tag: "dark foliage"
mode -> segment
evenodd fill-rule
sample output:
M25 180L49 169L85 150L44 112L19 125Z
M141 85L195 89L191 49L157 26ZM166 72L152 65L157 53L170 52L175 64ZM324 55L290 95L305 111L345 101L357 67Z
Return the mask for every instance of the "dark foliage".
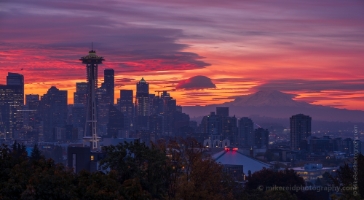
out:
M264 169L262 170L254 173L250 176L248 178L248 182L246 185L246 189L251 190L258 189L258 186L259 187L265 191L265 190L269 185L269 187L276 186L305 186L305 182L303 178L297 175L293 170L289 170L287 169L283 171L278 171L276 172L269 169Z
M355 158L357 162L356 170L355 168L354 170L354 164L353 166L354 161L349 163L346 163L338 169L336 175L332 176L329 176L331 180L330 181L336 186L340 186L341 190L341 195L335 195L334 194L333 199L363 199L364 197L364 157L361 153ZM354 184L355 180L354 177L358 178L357 179L357 183L356 185Z
M161 142L148 147L142 143L126 143L103 148L107 156L101 163L106 171L92 173L85 171L76 174L51 159L46 160L35 144L31 156L28 157L23 145L15 143L10 147L4 145L0 146L0 199L25 199L29 200L42 199L122 199L312 199L324 199L324 197L314 193L306 192L266 190L270 186L304 186L305 182L293 170L276 171L265 169L249 175L244 189L230 177L223 173L222 167L209 157L204 155L204 150L194 139L184 139L177 141L172 141L168 143ZM347 186L352 184L353 169L348 165L343 165L335 176L326 175L316 181L322 185L338 185ZM359 169L358 191L362 194L363 186L363 157L361 154L358 159ZM334 199L359 199L359 196L355 197L343 191L341 196L333 196Z
M41 159L42 158L41 151L39 149L37 144L35 144L33 148L31 153L30 160L35 161L37 161Z
M133 192L139 191L154 198L162 199L167 192L168 171L167 158L165 154L154 146L151 148L147 147L144 143L126 143L113 146L108 146L103 149L106 153L106 158L100 163L105 169L109 168L117 174L117 179L119 183L127 186L127 194L133 195Z

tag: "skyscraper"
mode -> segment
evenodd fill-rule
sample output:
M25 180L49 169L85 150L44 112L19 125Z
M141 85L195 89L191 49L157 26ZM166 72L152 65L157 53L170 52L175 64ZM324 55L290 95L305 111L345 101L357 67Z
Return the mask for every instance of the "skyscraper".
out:
M26 104L28 107L28 109L37 109L39 105L39 95L37 94L27 94L25 100L26 98Z
M158 114L159 114L158 110L159 100L160 100L159 96L157 96L154 94L149 94L149 104L150 102L149 109L149 115Z
M152 114L154 115L149 116L149 130L152 135L153 133L156 138L160 138L164 133L164 127L163 123L164 121L164 117L162 115L156 114Z
M0 120L0 128L1 138L16 138L16 132L19 131L22 125L21 120L22 117L20 112L18 111L22 109L23 96L22 98L22 90L20 87L12 85L0 85L0 108L1 110L0 115L1 113Z
M252 120L250 118L246 117L243 117L239 119L238 123L239 137L238 135L239 141L239 145L242 146L250 148L250 147L254 146L254 124Z
M21 87L22 95L23 99L22 103L24 106L24 76L22 75L21 74L8 72L7 81L7 85L15 85Z
M110 103L110 97L107 93L106 88L104 83L102 83L102 86L96 90L96 95L97 115L97 132L98 136L106 135L107 133L107 126L109 118L109 108L111 104Z
M66 124L68 108L67 107L67 91L60 90L53 85L41 98L40 107L40 112L41 118L43 122L43 131L44 141L51 142L55 141L55 135L57 131L63 129Z
M102 61L104 61L103 57L97 56L95 51L91 50L88 55L85 56L80 59L84 65L86 63L87 79L87 105L86 111L87 109L86 122L84 140L86 142L92 142L92 149L98 149L98 144L99 138L97 135L97 125L96 127L97 120L96 95L96 91L98 84L98 64L102 64Z
M109 105L109 112L108 116L109 118L107 126L107 136L113 138L117 138L119 134L120 131L122 131L124 124L123 119L124 117L121 111L117 109L114 105Z
M163 121L164 129L163 127L164 134L170 136L174 136L175 128L176 117L178 117L175 115L176 109L176 100L172 98L168 92L167 91L163 91L159 99L160 105L159 103L158 109L158 113L162 114L163 116Z
M209 115L205 116L204 117L201 122L201 124L202 130L205 135L205 137L208 137L213 141L217 140L220 141L224 140L222 130L222 117L215 114L215 112L211 112ZM218 144L214 144L213 146L217 145Z
M25 95L25 100L26 100L24 108L23 117L24 121L23 128L25 128L27 133L26 134L26 139L30 139L30 141L36 141L36 142L40 141L44 141L42 123L43 125L40 114L40 96L37 94L27 94L29 95Z
M147 83L144 79L143 77L137 84L137 95L140 94L138 95L143 94L149 94L149 83Z
M239 145L238 131L237 128L237 119L235 116L231 117L224 115L225 116L217 115L221 117L222 127L222 131L223 139L229 139L231 144L232 145L237 146L235 145Z
M255 147L259 149L264 148L268 148L269 140L269 133L268 129L258 128L259 129L255 129L254 134L254 147Z
M176 100L171 97L169 93L167 91L163 91L160 98L161 98L162 101L161 102L162 104L160 112L161 113L167 114L168 113L172 113L176 111Z
M311 137L311 124L312 118L309 116L308 116L301 114L296 114L298 115L293 115L290 119L290 136L291 150L300 150L301 147L300 146L301 141L307 139L310 135Z
M25 96L26 100L26 103L21 111L23 119L23 124L20 132L18 135L18 137L31 142L37 142L39 139L40 128L40 124L41 120L40 119L38 110L40 101L39 100L39 95L34 95L30 94Z
M133 120L134 116L133 117L134 112L133 95L133 90L120 90L120 97L119 101L120 111L123 113L124 117L124 128L125 130L129 130L132 128L133 124Z
M76 127L78 131L84 130L86 121L86 106L83 104L77 103L79 104L74 104L72 108L72 124L75 129Z
M136 88L136 104L135 102L136 110L136 116L137 128L140 130L148 130L148 125L149 109L150 105L149 100L149 85L143 78L137 83Z
M33 130L37 129L39 125L38 112L40 102L39 97L39 95L35 94L28 94L25 99L26 99L25 111L23 112L24 124L26 126L32 127Z
M229 117L229 107L216 107L216 115L221 118L221 128L223 139L229 139L232 146L233 145L239 145L239 140L237 126L237 120L235 116L231 117Z
M109 98L110 102L110 105L114 105L114 70L112 69L105 69L104 72L104 86L106 90L106 93Z
M23 124L23 117L21 112L18 112L23 109L24 103L24 79L23 75L9 72L7 78L7 85L0 85L0 110L1 108L0 117L0 133L3 138L17 138L18 135Z
M76 84L76 92L74 92L74 104L83 104L85 107L87 103L87 83L85 82L79 82L77 83Z

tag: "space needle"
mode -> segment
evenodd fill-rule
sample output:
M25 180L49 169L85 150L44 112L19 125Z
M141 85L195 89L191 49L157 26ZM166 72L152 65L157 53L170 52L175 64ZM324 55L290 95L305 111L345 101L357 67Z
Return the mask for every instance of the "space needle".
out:
M92 150L98 150L98 142L101 138L97 136L97 125L96 102L96 91L98 84L98 64L102 64L102 61L104 61L104 58L96 55L96 51L92 49L87 56L81 57L82 64L86 64L87 78L87 94L86 121L84 135L83 139L84 143L91 143Z

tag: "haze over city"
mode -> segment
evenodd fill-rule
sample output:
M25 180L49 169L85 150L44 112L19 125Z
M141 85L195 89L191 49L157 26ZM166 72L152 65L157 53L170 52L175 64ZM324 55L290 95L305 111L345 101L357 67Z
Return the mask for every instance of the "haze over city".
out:
M53 1L36 0L32 1L0 1L0 43L3 48L0 52L1 80L10 72L23 74L25 78L25 94L44 94L52 85L68 92L68 103L72 105L75 83L85 81L85 67L79 63L78 59L91 49L91 42L98 54L106 59L100 69L111 68L115 69L115 103L120 89L135 89L135 85L142 77L149 82L151 93L162 88L170 92L180 105L199 105L218 104L234 100L238 96L251 94L261 90L276 90L296 95L293 99L319 105L332 106L338 108L364 110L364 69L362 59L364 52L364 3L360 1L325 0L321 1L298 1L280 0L268 5L266 1L185 1L181 2L169 1L95 1ZM99 83L102 82L102 73L99 73Z

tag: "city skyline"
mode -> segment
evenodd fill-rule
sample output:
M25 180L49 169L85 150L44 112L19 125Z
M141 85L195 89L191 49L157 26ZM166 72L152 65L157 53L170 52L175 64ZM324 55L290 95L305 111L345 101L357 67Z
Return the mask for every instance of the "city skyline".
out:
M0 77L5 77L7 72L24 74L25 80L25 94L45 94L51 86L68 91L68 103L72 103L76 82L85 82L84 68L76 60L90 50L93 41L95 50L107 59L99 70L99 81L103 82L101 70L111 68L115 70L115 103L120 90L135 90L135 83L143 77L151 84L150 93L160 89L175 90L169 92L178 100L180 105L198 105L215 104L231 101L237 96L250 94L263 89L271 89L296 94L296 100L340 108L364 110L363 80L364 72L360 56L364 51L363 33L364 5L361 1L350 1L294 2L281 0L272 5L263 1L247 2L232 1L231 3L201 1L197 2L187 1L183 3L160 1L154 3L143 1L132 1L109 2L101 5L95 1L79 2L66 1L61 4L36 0L30 5L25 1L0 3L0 26L5 28L0 30L2 49L0 53L3 70L0 73ZM5 84L5 78L1 78L0 84Z
M283 0L269 1L265 0L245 1L190 0L178 1L156 0L77 0L31 0L6 1L0 1L0 178L0 197L8 199L246 199L353 199L364 198L364 66L364 0Z

